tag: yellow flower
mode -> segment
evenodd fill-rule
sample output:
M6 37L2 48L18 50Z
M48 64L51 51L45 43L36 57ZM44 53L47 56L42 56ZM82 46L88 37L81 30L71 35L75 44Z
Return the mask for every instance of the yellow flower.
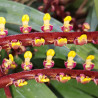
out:
M48 13L46 13L43 18L43 20L50 20L51 18L50 14Z
M12 69L13 68L16 68L16 65L15 64L11 64Z
M27 85L28 83L26 81L22 84Z
M85 34L81 35L78 39L80 41L84 40L82 39L87 39L87 35Z
M29 17L26 13L24 16L23 14L22 21L22 22L25 21L29 21Z
M76 55L75 51L71 51L68 53L68 57L75 57Z
M19 41L18 40L17 44L19 47L21 45Z
M4 17L0 17L0 24L5 24L6 22L5 18Z
M50 81L49 78L45 78L47 79L41 79L41 82L49 82Z
M46 41L42 38L40 39L35 39L35 43L37 44L38 43L44 43Z
M26 51L24 55L24 58L30 58L31 60L32 56L32 53L30 51Z
M19 86L23 86L28 84L26 81L22 83L19 83L18 87Z
M11 40L12 47L16 46L14 45L20 46L22 44L18 41L19 42L12 42Z
M72 19L72 17L70 16L68 16L64 18L64 21L71 21Z
M46 54L47 56L52 55L50 56L54 56L55 52L53 49L49 49Z
M14 59L12 54L9 54L9 60L10 58L12 62Z
M84 25L85 29L90 29L90 25L87 23L82 24Z
M85 59L89 59L93 60L95 58L94 55L90 55Z
M71 78L71 77L66 75L66 76L63 77L62 80L70 80Z
M82 80L83 82L87 81L91 81L91 78L85 78Z
M65 38L60 38L59 40L58 38L58 43L62 43L63 42L67 43L67 39Z

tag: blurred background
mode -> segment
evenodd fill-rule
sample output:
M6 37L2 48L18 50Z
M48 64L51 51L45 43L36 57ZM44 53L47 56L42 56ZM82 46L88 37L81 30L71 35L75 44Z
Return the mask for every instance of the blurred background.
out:
M89 11L89 10L93 5L94 4L93 0L12 0L12 1L21 3L34 8L42 12L47 13L47 12L51 14L51 16L60 21L61 22L63 22L63 20L67 15L71 15L73 18L73 20L71 21L74 25L74 30L79 30L77 29L81 28L81 25L84 21L85 23L85 20Z

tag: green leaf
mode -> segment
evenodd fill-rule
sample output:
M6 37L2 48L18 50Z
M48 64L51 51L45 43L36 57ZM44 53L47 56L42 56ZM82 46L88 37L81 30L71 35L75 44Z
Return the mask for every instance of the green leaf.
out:
M3 59L7 57L7 53L3 48L0 52L0 64L2 64Z
M98 19L98 0L94 0L95 7L97 15L97 19ZM97 22L98 22L98 21L97 21Z
M98 85L97 87L93 81L92 81L89 83L85 84L77 83L77 81L73 79L73 81L72 79L69 83L68 81L68 85L70 85L88 94L94 97L96 97L94 96L98 97ZM71 81L72 81L72 82L71 83Z
M15 86L13 84L10 88L12 93L12 97L15 98L57 98L51 91L48 87L47 89L47 86L45 84L37 83L36 84L35 80L29 80L28 83L29 84L20 88L18 87L15 88Z
M51 85L49 86L52 91L60 98L65 98L69 97L70 98L75 98L73 97L78 98L83 98L81 97L88 98L97 98L98 96L98 86L97 86L92 82L91 82L87 84L81 84L76 82L76 80L71 80L66 83L62 83L55 81L51 81Z
M0 90L0 98L6 98L6 96L3 88L1 89Z

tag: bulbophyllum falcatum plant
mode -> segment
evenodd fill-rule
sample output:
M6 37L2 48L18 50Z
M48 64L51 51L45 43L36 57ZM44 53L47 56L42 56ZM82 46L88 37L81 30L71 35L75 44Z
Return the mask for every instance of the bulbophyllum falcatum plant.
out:
M85 16L85 20L81 20L79 25L78 23L79 19L72 14L61 14L63 21L62 23L58 21L51 17L51 10L48 11L49 8L60 8L62 7L54 0L54 2L51 0L44 5L44 14L36 9L14 2L10 1L5 1L1 0L0 9L0 60L1 58L0 65L0 98L43 98L63 98L67 97L71 98L74 96L77 98L84 97L93 98L98 98L98 63L98 31L96 31L97 27L97 19L94 2L92 0L90 1L82 2L82 5L88 6L89 4L89 8ZM60 9L59 12L61 13L65 12ZM73 5L76 5L76 0L74 4L72 0ZM57 9L55 13L57 14ZM69 3L71 2L66 2Z

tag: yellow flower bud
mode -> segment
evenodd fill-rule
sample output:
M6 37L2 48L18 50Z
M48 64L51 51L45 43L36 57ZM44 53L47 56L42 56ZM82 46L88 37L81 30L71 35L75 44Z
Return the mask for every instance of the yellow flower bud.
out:
M69 76L66 78L69 80L72 78Z
M11 64L11 68L15 69L16 67L16 65L15 64Z
M22 22L25 21L29 21L29 17L26 13L24 16L23 14L22 21Z
M24 58L30 58L31 60L32 56L32 53L30 51L26 51L24 55Z
M80 36L81 39L85 39L83 38L87 39L87 35L85 34L84 34Z
M26 85L29 83L25 81L23 84Z
M88 81L88 82L91 81L91 78L85 78L84 77L83 82Z
M75 57L76 55L75 51L71 51L68 53L68 57Z
M14 59L12 54L9 54L9 60L10 58L12 62Z
M90 29L90 25L88 23L84 23L83 25L85 28L86 29Z
M72 17L70 16L68 16L64 18L64 21L71 21L72 19Z
M25 85L23 83L19 83L18 87L19 85L19 87Z
M55 52L53 49L49 49L46 54L47 56L52 55L50 56L54 56Z
M5 24L6 22L5 18L4 17L0 17L0 24Z
M66 42L67 44L67 39L65 38L60 38L58 41L58 43Z
M17 45L20 46L21 44L18 39Z
M66 75L66 76L63 77L62 80L70 80L71 78L71 77Z
M43 18L43 20L50 20L51 18L50 14L48 13L46 13Z
M47 82L51 81L47 78L45 79L41 79L41 82Z
M40 39L35 39L35 43L44 43L46 41L42 38Z
M89 59L93 60L95 58L94 55L90 55L85 59Z
M41 42L44 43L46 41L42 38L41 37Z
M18 42L13 42L11 41L12 48L13 47L16 45L20 46L21 44L18 39Z

